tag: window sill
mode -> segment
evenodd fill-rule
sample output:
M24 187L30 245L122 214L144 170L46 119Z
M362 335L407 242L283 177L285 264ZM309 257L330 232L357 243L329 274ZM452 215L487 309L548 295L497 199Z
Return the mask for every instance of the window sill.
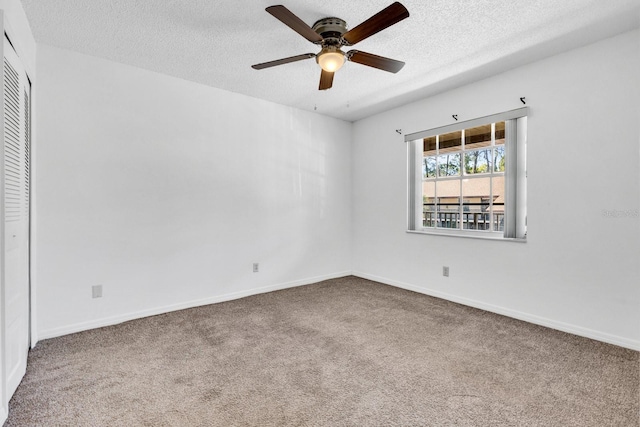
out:
M406 230L407 233L412 234L433 235L449 237L468 238L475 239L499 241L505 241L521 243L526 243L526 238L505 238L499 233L490 233L479 231L456 231L448 230L444 231L432 230Z

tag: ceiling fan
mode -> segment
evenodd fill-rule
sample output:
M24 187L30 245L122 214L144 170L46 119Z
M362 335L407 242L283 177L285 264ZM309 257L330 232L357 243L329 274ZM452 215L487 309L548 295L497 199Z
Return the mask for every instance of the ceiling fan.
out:
M401 3L395 2L349 31L345 21L339 18L331 17L320 19L311 27L282 5L278 5L267 7L266 11L311 42L321 47L321 51L317 54L309 53L253 65L252 68L258 70L315 57L322 70L320 79L319 90L325 90L332 87L334 74L347 60L386 71L396 73L404 66L403 62L356 50L351 50L345 53L341 50L341 46L351 46L408 17L409 13Z

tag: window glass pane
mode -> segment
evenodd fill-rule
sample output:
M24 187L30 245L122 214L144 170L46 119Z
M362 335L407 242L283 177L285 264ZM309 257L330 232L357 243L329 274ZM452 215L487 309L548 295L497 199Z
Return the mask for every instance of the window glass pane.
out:
M490 230L490 224L491 178L488 177L484 178L462 179L463 205L463 228L477 230Z
M493 204L493 219L492 221L493 225L492 229L495 231L504 231L505 196L505 176L496 176L492 178L492 192Z
M410 169L415 175L415 184L411 184L410 202L411 230L437 231L441 234L464 234L480 236L485 235L524 238L526 234L520 225L524 220L524 202L521 191L506 205L505 196L505 182L509 178L509 188L522 188L525 178L522 173L514 173L514 177L506 176L506 154L511 154L512 143L519 164L524 162L524 156L520 155L523 142L516 139L521 136L520 128L506 141L506 126L512 119L488 123L499 119L494 118L485 120L474 120L474 123L485 123L466 129L414 140L410 152ZM421 161L422 175L413 167L415 161ZM514 215L516 219L512 222L509 217L505 223L505 215ZM513 117L514 113L505 113L502 117ZM447 229L456 230L461 232L448 233ZM419 189L423 192L415 193L413 189ZM428 135L436 129L421 134Z
M436 158L435 156L432 156L428 157L424 157L423 160L423 178L432 178L436 176Z
M436 214L435 193L435 189L436 183L433 181L422 182L423 190L423 227L436 227Z
M442 228L460 228L460 223L459 219L460 213L460 180L450 180L446 181L439 181L436 183L437 187L437 193L438 197L437 210L436 226Z
M436 136L425 138L423 140L423 155L425 156L436 155Z
M439 176L459 176L461 171L461 153L454 154L447 154L438 156L438 171Z
M466 174L472 174L487 173L491 172L492 157L490 148L482 150L477 150L465 152L464 157L464 165Z
M487 124L465 130L465 149L477 149L490 146L492 138L491 135L491 124Z
M453 133L444 134L439 136L439 154L455 152L461 150L462 142L462 131L451 132Z
M497 145L506 143L505 142L505 122L497 122L499 123L495 123L495 144Z
M494 149L494 171L497 172L504 172L505 170L505 147L506 146L502 145L500 146L496 146Z

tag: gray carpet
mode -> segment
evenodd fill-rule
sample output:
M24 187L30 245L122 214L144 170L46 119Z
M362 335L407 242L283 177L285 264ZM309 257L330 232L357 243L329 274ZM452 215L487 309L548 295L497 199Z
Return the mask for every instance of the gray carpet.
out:
M346 278L138 320L40 342L30 354L27 374L10 403L8 426L639 426L639 353L354 277Z

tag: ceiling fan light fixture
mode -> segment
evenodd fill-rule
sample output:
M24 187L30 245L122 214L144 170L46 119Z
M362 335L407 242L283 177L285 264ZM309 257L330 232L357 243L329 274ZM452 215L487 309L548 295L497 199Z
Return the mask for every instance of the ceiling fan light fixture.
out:
M341 68L344 64L346 60L344 53L338 48L334 46L330 46L322 49L322 51L317 55L316 60L322 69L327 72L335 72Z

